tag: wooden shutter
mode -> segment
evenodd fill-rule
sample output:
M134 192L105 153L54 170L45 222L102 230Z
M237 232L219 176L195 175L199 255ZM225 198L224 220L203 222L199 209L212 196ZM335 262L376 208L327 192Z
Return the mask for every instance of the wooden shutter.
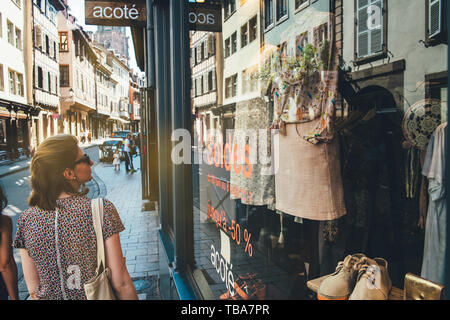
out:
M429 0L429 11L428 9L429 15L428 19L429 23L428 29L429 31L429 36L430 38L435 36L441 33L442 25L442 1L440 0Z

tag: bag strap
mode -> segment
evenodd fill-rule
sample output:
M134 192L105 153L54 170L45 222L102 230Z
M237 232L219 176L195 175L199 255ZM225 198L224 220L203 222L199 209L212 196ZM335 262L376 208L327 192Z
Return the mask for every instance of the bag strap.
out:
M99 198L93 199L91 201L92 210L93 224L96 235L97 249L97 274L103 271L106 267L106 261L104 245L103 234L102 230L103 218L103 199Z

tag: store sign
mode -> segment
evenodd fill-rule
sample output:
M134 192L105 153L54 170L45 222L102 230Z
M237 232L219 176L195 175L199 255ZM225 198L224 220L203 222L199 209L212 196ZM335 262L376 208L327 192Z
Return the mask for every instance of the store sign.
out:
M217 4L209 3L189 3L189 18L190 30L201 31L218 32L222 32L222 9L221 5Z
M89 25L120 26L124 26L145 27L147 18L146 4L146 0L120 1L105 1L85 0L85 23Z

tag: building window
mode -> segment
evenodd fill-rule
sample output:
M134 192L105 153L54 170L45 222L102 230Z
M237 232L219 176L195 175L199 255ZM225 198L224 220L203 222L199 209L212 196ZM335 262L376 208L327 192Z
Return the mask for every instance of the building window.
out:
M16 89L17 95L24 97L24 87L23 76L22 74L16 73Z
M248 43L248 25L247 23L242 26L241 27L241 48L245 47Z
M225 47L224 45L225 54L224 52L225 58L226 58L230 56L231 54L231 49L230 38L226 38L228 39L225 39Z
M225 83L226 88L225 89L225 94L226 98L228 98L235 97L237 92L237 74L233 75L233 76L226 78Z
M68 39L68 32L59 32L59 51L62 52L66 52L69 50Z
M9 85L10 93L12 94L16 94L15 77L14 71L10 70L9 71L8 73L9 77Z
M8 74L9 80L9 90L11 94L18 95L23 97L24 95L24 88L23 75L12 70L9 70Z
M237 32L234 32L231 36L231 54L235 53L237 50Z
M326 23L314 28L314 46L318 47L322 45L328 38L328 24Z
M0 64L0 91L4 91L4 79L3 66L4 65Z
M299 9L300 7L304 7L308 5L309 1L310 0L295 0L295 10Z
M426 46L434 46L443 43L447 43L447 18L446 14L447 10L447 1L437 0L426 0L426 39Z
M21 30L17 28L15 28L15 37L16 47L20 50L22 50L22 37Z
M212 56L215 55L215 37L214 35L210 35L208 38L208 56Z
M39 26L35 26L35 47L42 51L42 34L41 30Z
M256 39L257 37L257 16L254 16L249 22L249 41L250 43Z
M215 71L213 70L208 72L208 91L215 91L216 89L216 80Z
M277 22L286 16L287 16L287 0L277 0L276 5L276 14Z
M21 7L21 0L12 0L12 2L14 2L20 9Z
M7 22L7 31L8 43L14 45L14 27L12 23L8 19Z
M386 52L385 40L386 28L386 15L384 11L386 0L357 0L355 10L356 21L355 28L355 37L356 49L355 47L356 62L363 63L370 59L367 58L381 58Z
M265 29L269 28L273 23L274 22L273 15L273 0L264 0L264 14L265 20L264 25Z
M226 19L233 14L236 10L236 0L224 0L223 6L224 8L224 18Z
M41 67L37 67L37 86L39 89L43 89L44 79L43 69Z
M203 42L201 43L200 52L200 61L203 61L205 58L205 42Z

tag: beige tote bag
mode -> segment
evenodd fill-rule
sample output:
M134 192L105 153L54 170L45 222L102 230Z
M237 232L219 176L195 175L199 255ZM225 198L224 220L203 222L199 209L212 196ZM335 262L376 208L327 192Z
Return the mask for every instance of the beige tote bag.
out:
M84 285L85 292L88 300L117 300L111 285L111 274L110 270L106 265L106 260L102 230L103 218L103 200L99 198L92 200L92 209L93 221L97 242L97 267L95 276L87 282Z

